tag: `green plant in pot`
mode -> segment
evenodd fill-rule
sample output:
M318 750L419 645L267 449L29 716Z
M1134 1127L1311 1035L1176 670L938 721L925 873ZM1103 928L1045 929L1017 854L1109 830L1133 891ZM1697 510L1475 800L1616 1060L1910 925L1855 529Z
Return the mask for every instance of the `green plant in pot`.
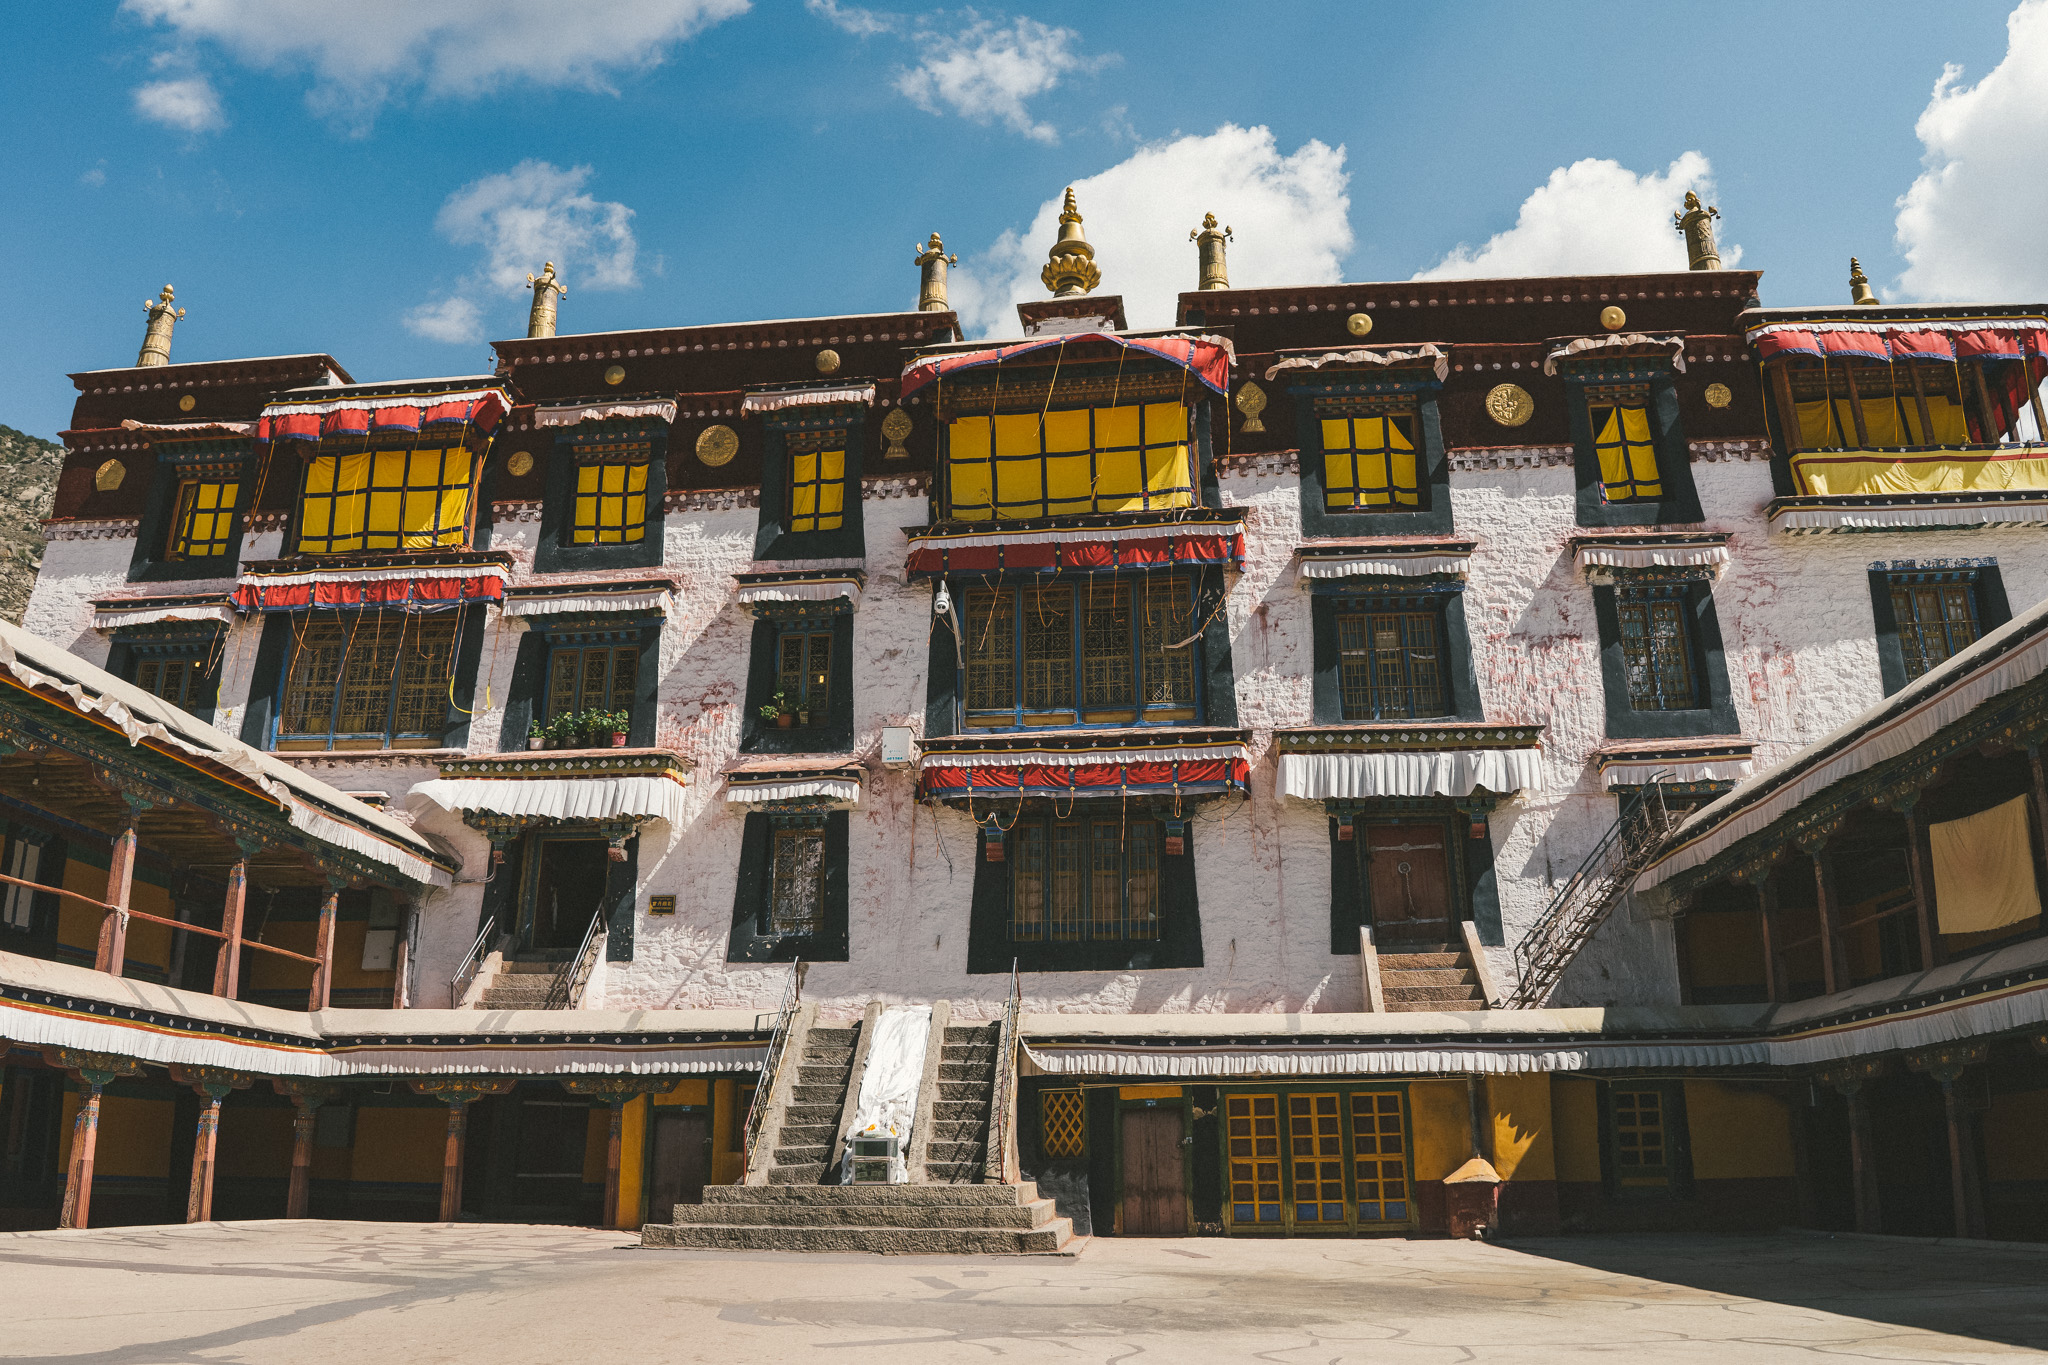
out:
M536 719L531 721L529 726L528 743L529 750L537 750L542 749L546 746L547 738L547 731L542 722Z
M792 728L796 722L796 708L784 692L778 691L772 695L768 703L762 706L759 711L762 720L773 723L780 728Z
M624 747L627 742L630 725L630 717L628 712L621 710L602 713L605 719L605 729L608 734L611 747Z
M578 731L577 718L572 714L565 714L555 717L549 727L549 748L562 749L574 747Z

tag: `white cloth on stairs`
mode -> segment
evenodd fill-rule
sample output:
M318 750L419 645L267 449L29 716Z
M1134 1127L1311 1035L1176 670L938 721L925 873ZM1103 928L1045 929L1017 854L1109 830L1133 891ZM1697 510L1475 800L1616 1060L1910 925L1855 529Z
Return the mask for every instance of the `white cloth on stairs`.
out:
M932 1014L931 1005L889 1007L879 1015L859 1082L858 1099L843 1161L842 1182L852 1181L852 1144L855 1138L894 1134L898 1141L897 1154L890 1166L889 1183L908 1183L907 1159L923 1075Z

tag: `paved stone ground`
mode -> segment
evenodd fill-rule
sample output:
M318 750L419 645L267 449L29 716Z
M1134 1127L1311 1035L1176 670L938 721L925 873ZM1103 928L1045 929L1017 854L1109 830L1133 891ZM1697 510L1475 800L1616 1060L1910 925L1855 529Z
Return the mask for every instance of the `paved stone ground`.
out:
M1757 1361L2009 1361L2048 1348L2048 1253L1794 1236L1745 1238L1581 1237L1492 1246L1436 1241L1095 1240L1075 1259L819 1256L639 1251L620 1235L569 1228L265 1222L207 1226L0 1234L0 1359L153 1365L199 1362L373 1362L577 1365L581 1362L952 1362L1373 1362L1378 1365L1615 1360L1717 1364Z

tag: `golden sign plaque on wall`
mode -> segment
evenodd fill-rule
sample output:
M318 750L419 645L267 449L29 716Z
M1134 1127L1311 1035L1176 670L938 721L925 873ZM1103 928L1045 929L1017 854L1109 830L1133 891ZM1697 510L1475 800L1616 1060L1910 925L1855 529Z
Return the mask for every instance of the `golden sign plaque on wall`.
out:
M1534 413L1533 397L1524 389L1515 383L1503 383L1493 387L1485 397L1484 406L1489 416L1498 424L1508 427L1518 427L1529 421Z
M623 366L614 364L604 371L603 379L607 385L616 386L623 382L626 372Z
M1732 401L1732 393L1729 387L1722 383L1716 382L1707 386L1704 392L1704 397L1709 406L1719 409L1728 407Z
M186 394L180 397L178 405L181 412L192 412L196 406L196 395Z
M1347 330L1353 335L1363 337L1371 331L1373 326L1373 320L1367 313L1359 312L1350 314L1346 321Z
M510 456L507 463L507 470L513 477L523 477L533 469L534 458L530 451L518 450Z
M115 491L121 486L125 478L125 465L117 459L108 459L97 468L94 478L95 487L100 491Z
M699 435L695 448L697 457L701 463L709 467L719 467L729 463L736 456L739 446L739 438L731 427L720 424L707 427Z
M1625 311L1617 305L1609 305L1601 309L1599 320L1604 328L1611 331L1616 331L1625 326L1627 320Z

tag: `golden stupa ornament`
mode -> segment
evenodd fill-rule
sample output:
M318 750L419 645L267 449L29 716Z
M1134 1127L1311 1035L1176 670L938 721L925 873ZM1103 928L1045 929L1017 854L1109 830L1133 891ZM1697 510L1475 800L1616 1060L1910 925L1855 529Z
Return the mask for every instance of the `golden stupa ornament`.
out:
M553 337L557 332L557 301L567 294L566 288L558 280L554 263L550 261L545 263L540 277L528 275L527 282L534 295L529 318L528 338Z
M1085 239L1073 189L1070 185L1066 190L1058 238L1050 250L1048 262L1041 270L1041 281L1055 297L1079 297L1093 291L1101 283L1101 272L1093 260L1093 248Z
M167 366L170 362L169 357L173 328L176 322L185 316L185 309L173 307L174 294L172 285L165 284L158 299L144 301L147 320L145 338L136 362L136 367Z
M913 430L913 420L902 407L891 408L881 424L881 432L888 444L884 452L884 459L907 459L910 453L904 443Z
M1852 304L1862 306L1876 306L1881 304L1881 300L1871 289L1867 277L1861 268L1857 258L1853 256L1850 259L1850 275L1849 280Z
M933 232L924 246L915 248L914 264L920 268L920 290L917 309L922 312L939 312L950 311L948 296L948 274L950 266L957 264L957 255L946 255L940 233Z
M1723 266L1718 251L1713 220L1719 217L1717 208L1711 206L1703 207L1696 193L1689 191L1685 194L1683 210L1674 212L1674 227L1686 240L1690 270L1718 270Z
M1261 433L1267 431L1261 420L1261 414L1268 405L1268 396L1255 383L1245 382L1235 396L1235 404L1245 419L1240 431L1247 433Z
M1228 225L1218 229L1216 215L1206 212L1201 229L1191 230L1189 240L1198 244L1198 291L1229 289L1229 283L1226 254L1226 243L1232 239L1232 230Z

